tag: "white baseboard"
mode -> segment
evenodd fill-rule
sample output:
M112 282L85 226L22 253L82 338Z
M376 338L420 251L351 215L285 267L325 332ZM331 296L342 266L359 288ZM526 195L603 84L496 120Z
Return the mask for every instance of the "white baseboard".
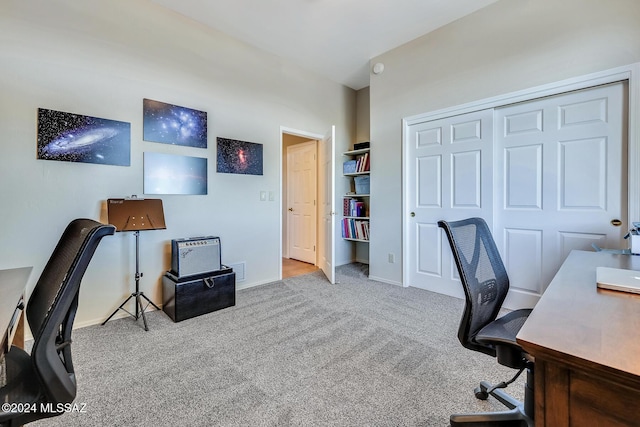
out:
M273 279L263 281L250 283L246 283L241 285L236 284L236 291L250 288L254 287L268 284L279 281L279 280L275 278Z
M370 275L368 279L372 280L393 285L403 287L403 286L402 282L393 281Z

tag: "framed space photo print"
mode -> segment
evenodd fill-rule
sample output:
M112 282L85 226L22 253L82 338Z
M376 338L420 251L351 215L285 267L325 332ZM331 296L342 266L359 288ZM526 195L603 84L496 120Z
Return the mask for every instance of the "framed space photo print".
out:
M37 159L103 164L123 166L130 166L130 123L40 108L37 113Z
M143 139L146 141L193 147L202 148L207 148L207 113L205 112L152 100L147 99L143 99Z
M152 152L144 152L143 164L143 180L144 194L202 195L207 195L207 158L174 155Z
M263 175L263 145L261 144L217 137L217 172L220 173Z

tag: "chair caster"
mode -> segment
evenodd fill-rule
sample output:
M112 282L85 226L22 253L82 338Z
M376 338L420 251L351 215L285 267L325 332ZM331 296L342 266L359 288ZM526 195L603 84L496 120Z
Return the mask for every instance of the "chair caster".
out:
M487 400L489 396L489 394L485 388L481 386L474 388L475 397L480 400Z

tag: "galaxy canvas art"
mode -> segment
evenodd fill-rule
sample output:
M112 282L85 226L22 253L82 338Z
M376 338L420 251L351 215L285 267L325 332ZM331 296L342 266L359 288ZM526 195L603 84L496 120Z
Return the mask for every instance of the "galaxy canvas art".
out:
M144 165L143 180L144 194L167 194L190 195L207 195L207 158L174 155L152 152L145 152L143 161Z
M255 143L217 137L217 172L220 173L263 175L263 145Z
M143 99L143 139L147 141L202 148L207 148L207 113L205 112L147 99Z
M37 133L37 158L39 159L126 166L130 166L130 123L40 108L38 112Z

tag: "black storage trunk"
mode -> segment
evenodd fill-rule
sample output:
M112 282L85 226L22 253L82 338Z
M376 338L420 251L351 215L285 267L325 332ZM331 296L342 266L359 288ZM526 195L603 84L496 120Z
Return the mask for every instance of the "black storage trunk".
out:
M176 322L235 305L235 274L231 268L226 267L221 270L184 277L178 277L170 272L166 272L162 279L163 287L163 310L172 320Z

